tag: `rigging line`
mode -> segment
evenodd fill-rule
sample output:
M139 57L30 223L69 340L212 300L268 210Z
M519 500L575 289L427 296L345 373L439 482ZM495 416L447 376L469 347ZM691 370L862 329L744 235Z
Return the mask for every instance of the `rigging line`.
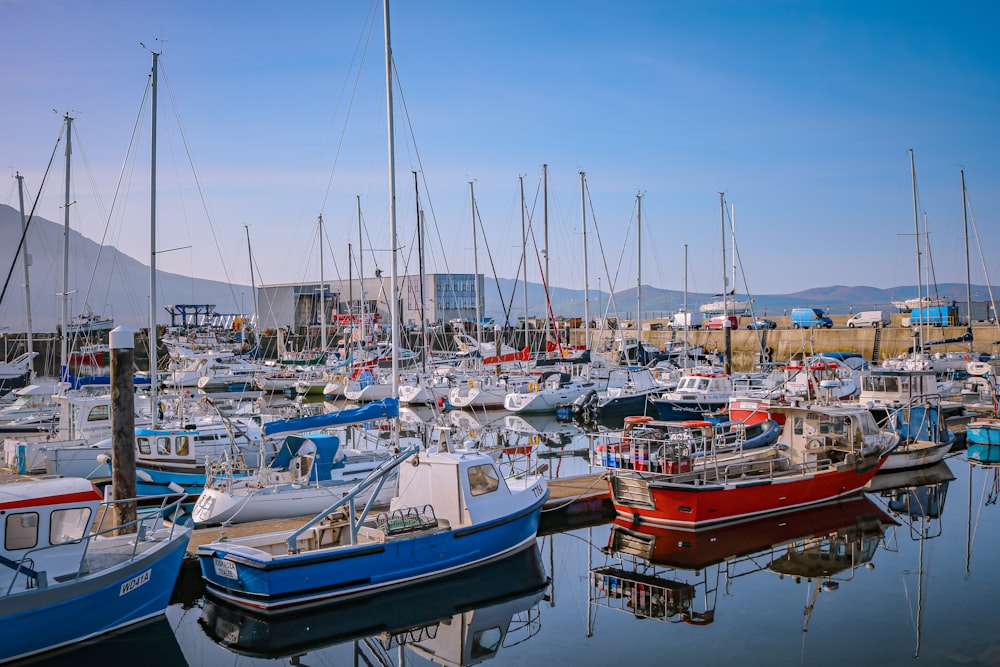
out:
M478 220L479 227L482 232L484 244L486 245L488 258L500 299L501 304L504 309L504 317L506 322L509 322L510 316L510 312L504 303L503 298L504 296L497 275L496 268L489 245L486 239L486 231L482 221L477 202L473 201L474 211L474 215Z
M178 113L178 107L161 58L158 63L171 104L186 157L195 179L196 188L212 234L221 267L225 276L229 291L234 303L237 302L235 286L233 282L232 275L222 251L222 245L210 210L205 192L194 161L192 152L182 123Z
M402 85L393 60L393 66L392 70L398 91L399 108L408 130L408 135L411 139L415 156L417 168L424 186L423 190L427 203L436 238L442 254L445 272L450 273L448 261L448 254L445 249L430 192L429 186L426 179L426 172L423 166L420 152L416 144L415 134L411 117L409 113Z
M725 209L725 211L730 220L730 227L732 231L732 250L737 264L740 270L740 275L743 281L744 287L750 307L750 315L755 321L757 317L754 307L754 300L750 291L746 276L745 267L736 241L735 226L732 216L731 209ZM764 348L763 341L763 329L759 327L754 329L755 338L757 338L758 346L763 353ZM732 288L736 290L736 284Z
M27 233L34 218L36 209L47 178L63 136L63 129L66 124L61 124L59 133L51 155L42 179L42 185L39 190L32 205L31 211L26 221L13 256L2 290L0 290L0 304L2 304L8 289L12 275L17 264L17 259L21 254Z
M605 277L608 281L610 298L609 299L607 308L610 310L614 297L614 286L609 273L605 254L595 211L589 186L589 181L585 181L585 186L587 195L587 199L590 209L595 234L596 234L602 262L604 269ZM607 320L607 312L603 312L602 317Z
M990 299L995 326L997 327L998 333L1000 333L1000 318L997 314L996 304L996 300L994 296L992 284L985 259L977 225L976 224L971 202L968 198L968 194L966 192L966 199L969 209L969 215L972 222L973 230L978 248Z
M350 71L357 62L356 74L348 103L334 157L322 202L321 210L325 210L328 202L334 176L347 132L347 126L350 119L354 104L357 98L357 93L366 56L372 35L376 10L374 3L369 14L367 37L362 48L360 42L365 33L360 36L352 58ZM333 115L334 119L343 101L344 91L346 87L346 81L341 90L341 94L336 103ZM361 54L360 62L357 61L359 53Z

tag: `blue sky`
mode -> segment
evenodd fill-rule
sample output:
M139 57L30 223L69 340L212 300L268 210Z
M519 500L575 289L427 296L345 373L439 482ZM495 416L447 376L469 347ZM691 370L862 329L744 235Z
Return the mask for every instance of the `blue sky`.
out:
M964 168L972 211L994 283L997 279L1000 90L999 3L863 2L476 2L400 0L391 6L393 52L397 69L396 114L400 271L416 272L413 171L419 171L420 196L428 226L428 271L473 271L469 182L473 181L479 218L479 271L514 278L521 256L520 176L538 247L543 245L542 164L548 164L550 278L557 287L583 287L580 171L587 172L588 277L592 288L631 288L636 283L635 194L642 192L642 282L666 289L684 289L684 245L688 247L688 288L693 292L719 292L722 281L720 191L735 214L740 263L739 290L768 295L833 284L886 287L917 282L909 150L914 149L921 220L926 211L936 281L964 282L965 268L959 170ZM32 198L38 191L66 111L75 117L72 226L92 239L109 241L144 262L149 253L149 107L142 102L152 58L139 42L162 52L159 103L157 214L160 269L248 284L246 224L263 282L294 282L319 278L316 217L325 217L325 277L347 276L347 243L358 246L357 200L360 194L368 275L377 264L388 274L387 161L381 2L124 2L0 0L0 82L6 94L0 109L0 153L10 176L20 171ZM59 153L39 199L38 215L62 222L63 158ZM976 246L972 250L972 281L986 282ZM529 247L529 281L540 279L534 244ZM13 177L0 202L18 206Z

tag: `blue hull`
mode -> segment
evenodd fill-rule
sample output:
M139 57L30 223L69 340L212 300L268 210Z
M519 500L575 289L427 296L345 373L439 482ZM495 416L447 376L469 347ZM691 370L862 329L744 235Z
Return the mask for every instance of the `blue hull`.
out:
M967 426L966 435L967 448L966 455L967 459L971 462L986 465L1000 465L1000 428L995 424L976 425L971 423Z
M53 581L46 590L35 589L5 598L0 617L4 638L0 645L0 661L31 655L81 641L164 613L178 576L181 562L188 542L186 538L175 540L167 551L158 554L156 558L141 559L92 578L85 578L73 584L57 584Z
M202 574L210 591L216 596L237 604L269 611L300 608L338 598L353 596L442 576L497 559L521 549L536 538L542 504L548 495L547 491L537 502L515 515L479 525L348 547L333 548L262 560L238 552L228 553L217 544L199 548L198 553ZM225 576L226 571L235 573L235 578Z
M300 614L255 614L242 607L233 606L207 597L200 622L202 627L211 638L231 652L258 658L281 659L353 640L362 640L376 633L394 634L450 621L454 615L499 605L515 600L523 601L516 609L527 609L541 598L548 584L548 578L537 545L532 544L508 557L447 577L312 608L306 617Z
M687 403L656 401L652 403L661 421L703 420L705 413L715 412L726 406L726 402L695 402Z
M651 414L653 410L651 399L652 393L611 399L606 402L598 404L596 408L596 417L600 420L610 420L632 416Z
M202 473L186 473L170 471L164 471L148 468L137 468L140 473L136 480L137 496L155 496L170 495L175 493L170 487L170 483L181 487L186 494L197 496L203 491L206 481L206 475ZM246 477L247 473L235 473L234 478ZM140 479L143 475L148 476L149 480Z

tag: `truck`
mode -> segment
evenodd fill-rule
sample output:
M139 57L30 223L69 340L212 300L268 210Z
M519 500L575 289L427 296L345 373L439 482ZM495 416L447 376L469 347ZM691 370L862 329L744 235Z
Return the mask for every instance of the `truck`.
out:
M832 320L824 314L823 310L816 308L793 308L790 319L793 328L809 328L813 327L820 328L832 328L833 324Z
M923 308L915 308L911 311L909 319L909 326L925 325L940 326L953 326L958 324L958 312L956 306L928 306Z
M697 329L701 326L702 316L700 312L689 312L681 311L674 314L667 325L671 329Z

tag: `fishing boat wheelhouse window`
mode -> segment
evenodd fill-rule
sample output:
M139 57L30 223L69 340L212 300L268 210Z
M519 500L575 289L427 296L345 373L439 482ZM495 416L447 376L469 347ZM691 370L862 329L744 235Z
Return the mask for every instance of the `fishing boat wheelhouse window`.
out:
M170 438L163 436L158 436L156 439L156 449L158 455L169 455L171 452Z
M37 512L24 512L9 515L5 523L5 549L9 551L36 547L38 540L38 522L39 516Z
M188 455L189 451L189 441L188 436L178 436L176 440L176 453L180 456L184 456Z
M90 523L91 513L89 506L69 509L53 511L50 517L49 544L57 544L79 539L86 535Z
M473 496L477 496L496 491L499 487L499 480L494 469L491 465L470 466L468 473L471 492Z
M137 438L137 446L140 453L144 455L149 455L151 450L150 445L149 439L146 437Z
M110 406L106 405L99 405L91 409L87 416L87 422L100 421L109 421L109 412Z
M804 420L801 415L797 415L793 417L793 433L796 435L803 435L803 428Z

